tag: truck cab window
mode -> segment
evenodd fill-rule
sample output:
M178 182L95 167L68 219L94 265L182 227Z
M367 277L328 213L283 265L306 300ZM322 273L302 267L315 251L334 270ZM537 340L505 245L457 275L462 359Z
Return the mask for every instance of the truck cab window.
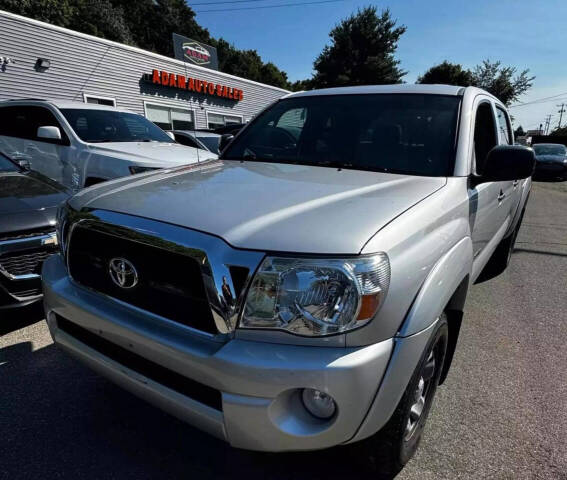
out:
M480 104L477 110L475 122L474 137L474 151L476 171L477 175L483 172L487 155L490 150L497 145L496 131L492 109L490 103L485 102Z

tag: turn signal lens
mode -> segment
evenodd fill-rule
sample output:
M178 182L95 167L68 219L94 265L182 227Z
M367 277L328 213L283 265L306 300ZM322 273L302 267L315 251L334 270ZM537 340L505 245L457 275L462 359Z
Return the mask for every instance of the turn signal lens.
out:
M361 321L363 322L373 317L377 311L380 305L381 297L381 292L376 292L378 293L367 295L363 295L361 298L361 306L358 314L357 321Z

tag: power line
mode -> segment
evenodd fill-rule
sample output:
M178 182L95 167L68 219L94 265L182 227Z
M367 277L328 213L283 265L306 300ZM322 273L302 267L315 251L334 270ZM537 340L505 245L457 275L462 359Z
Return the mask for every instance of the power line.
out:
M341 2L347 0L322 0L318 1L297 3L292 3L276 5L261 6L233 8L225 9L201 10L195 10L195 13L225 12L232 11L243 10L262 9L277 8L286 7L301 6L318 4L331 3Z
M249 3L263 1L270 1L268 0L226 0L224 1L205 2L201 3L189 3L187 4L191 7L196 6L220 4L243 3Z
M514 105L513 105L508 108L515 108L529 105L539 103L546 103L543 101L545 101L559 97L567 95L567 91L563 93L559 94L553 96L545 97L538 99L533 100L529 102L521 103Z

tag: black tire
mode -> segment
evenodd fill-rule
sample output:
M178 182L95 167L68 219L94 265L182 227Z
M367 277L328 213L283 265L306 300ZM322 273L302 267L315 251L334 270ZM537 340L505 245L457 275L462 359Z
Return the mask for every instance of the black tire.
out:
M504 272L509 265L519 230L520 230L524 215L525 206L518 222L512 233L500 241L492 256L477 279L475 283L480 283L494 278Z
M424 427L433 401L443 367L448 341L448 327L446 314L443 313L440 318L406 389L392 416L386 425L374 435L352 446L359 454L364 452L364 461L370 461L370 468L382 478L392 478L399 473L416 452L422 437ZM422 394L424 398L423 407L417 420L412 409ZM425 385L419 386L426 376Z

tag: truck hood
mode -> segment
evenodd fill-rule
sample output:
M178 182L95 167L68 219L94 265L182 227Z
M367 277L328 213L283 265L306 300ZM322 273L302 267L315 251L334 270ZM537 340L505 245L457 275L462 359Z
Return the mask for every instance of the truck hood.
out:
M76 209L85 208L107 210L144 217L198 230L219 236L234 247L260 250L328 254L357 254L374 234L394 218L446 184L445 177L423 177L308 166L257 162L219 161L147 174L135 178L121 179L82 191L72 199L71 206Z
M178 144L162 142L109 142L111 143L89 144L89 149L92 153L96 153L102 155L126 159L136 163L163 168L178 166L197 162L197 160L204 160L213 158L217 158L217 155L210 152Z

